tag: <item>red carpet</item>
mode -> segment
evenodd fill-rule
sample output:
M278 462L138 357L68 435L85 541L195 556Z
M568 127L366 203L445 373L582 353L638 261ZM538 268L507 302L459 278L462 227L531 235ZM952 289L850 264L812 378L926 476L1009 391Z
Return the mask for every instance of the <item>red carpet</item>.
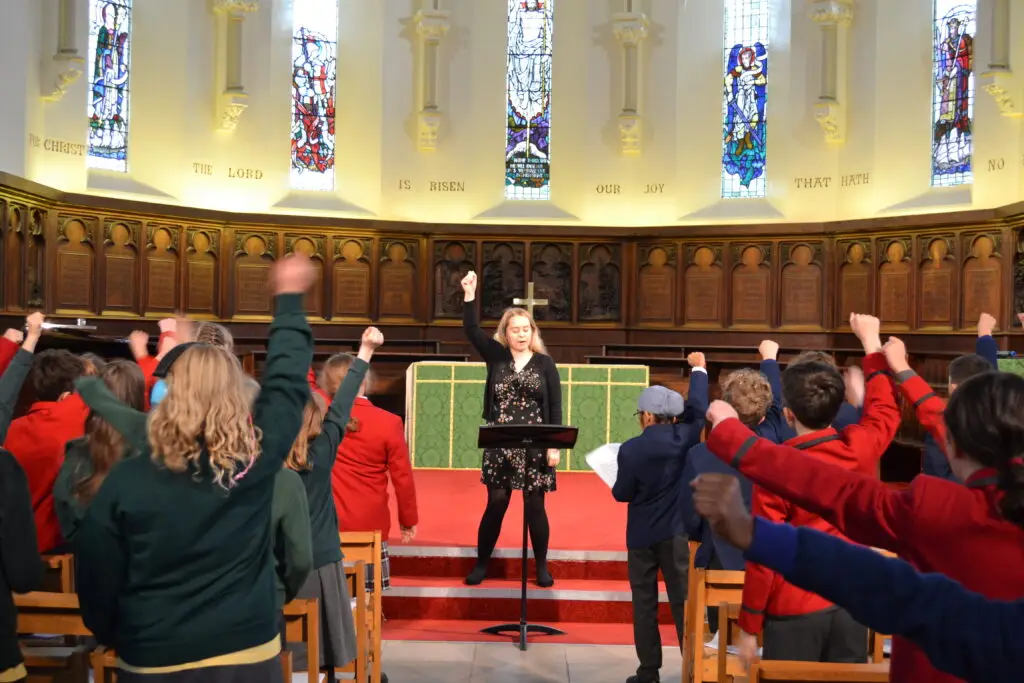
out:
M514 639L482 635L479 629L502 622L518 622L520 605L522 498L514 493L487 579L481 586L469 587L461 582L475 562L477 528L487 495L476 471L414 471L420 518L417 537L407 546L397 537L399 526L394 514L390 543L392 588L384 594L385 639L481 642ZM533 584L533 561L529 562L529 621L562 628L566 636L535 638L535 642L582 644L632 644L632 612L624 546L626 505L615 502L607 486L593 473L559 474L559 490L547 496L547 508L551 529L549 564L557 583L550 589L542 589ZM659 616L664 628L666 645L676 638L663 588Z
M550 548L560 550L625 551L626 506L614 500L608 487L594 473L558 473L558 491L547 495L546 506L551 526ZM418 532L412 546L441 546L476 547L479 520L486 502L486 489L480 482L480 471L414 470L419 510ZM499 548L521 548L522 497L518 492L513 495L498 544ZM392 504L392 547L401 542L396 510Z

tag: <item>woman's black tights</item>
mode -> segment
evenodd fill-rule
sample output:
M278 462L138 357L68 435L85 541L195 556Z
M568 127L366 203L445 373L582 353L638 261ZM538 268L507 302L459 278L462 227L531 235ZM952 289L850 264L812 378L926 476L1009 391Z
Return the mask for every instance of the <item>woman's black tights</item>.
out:
M477 565L466 580L471 586L480 583L486 576L487 566L500 534L502 523L510 501L511 490L506 489L488 488L488 500L478 530L478 553ZM538 584L549 585L553 582L547 569L546 561L550 532L549 523L545 507L545 497L543 492L524 494L524 505L527 524L536 562Z

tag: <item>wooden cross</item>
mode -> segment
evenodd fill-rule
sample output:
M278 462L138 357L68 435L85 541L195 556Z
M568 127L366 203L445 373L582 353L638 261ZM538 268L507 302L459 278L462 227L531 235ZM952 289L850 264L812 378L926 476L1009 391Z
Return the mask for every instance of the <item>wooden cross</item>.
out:
M539 299L535 298L535 283L531 281L527 286L527 294L526 298L513 298L513 304L517 306L525 306L532 317L535 306L549 306L549 299Z

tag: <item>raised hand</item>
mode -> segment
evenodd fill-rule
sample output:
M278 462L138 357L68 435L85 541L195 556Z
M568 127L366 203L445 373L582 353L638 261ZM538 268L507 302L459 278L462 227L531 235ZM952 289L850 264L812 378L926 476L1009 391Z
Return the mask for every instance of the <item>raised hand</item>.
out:
M177 318L166 318L158 321L158 328L161 333L175 333L177 325Z
M270 281L275 295L292 294L304 294L314 283L316 276L316 271L307 255L296 253L279 260L275 263L270 273Z
M365 362L369 362L373 354L384 342L384 338L382 332L377 328L372 326L365 329L362 335L358 353L358 357Z
M45 318L41 312L35 312L26 317L26 332L21 348L33 354L37 344L42 335Z
M907 357L907 353L905 345L901 340L895 337L890 337L886 344L883 346L882 351L894 373L899 373L910 369Z
M11 328L4 331L3 338L18 345L22 343L24 339L24 335L22 331Z
M471 270L466 275L461 282L465 297L465 301L472 301L475 297L477 285L477 276L475 272Z
M701 352L691 352L687 357L687 361L690 366L696 368L706 368L706 356Z
M148 356L149 354L148 350L149 334L143 331L135 330L129 335L128 340L130 350L133 356L137 361Z
M733 418L738 418L738 413L732 405L722 400L714 400L710 405L706 413L706 420L711 424L712 430L719 424L724 421Z
M861 342L866 353L872 353L880 351L882 346L880 338L880 323L879 318L869 315L851 313L850 320L850 325L851 329Z
M997 325L996 319L991 315L987 313L981 313L977 327L977 333L979 337L986 336L991 336Z
M778 343L772 340L763 340L757 349L763 360L777 360L780 347Z

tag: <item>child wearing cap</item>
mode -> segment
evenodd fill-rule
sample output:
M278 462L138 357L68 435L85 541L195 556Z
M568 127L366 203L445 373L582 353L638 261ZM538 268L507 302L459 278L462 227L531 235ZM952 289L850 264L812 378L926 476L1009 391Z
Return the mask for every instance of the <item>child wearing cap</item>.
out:
M628 503L626 539L628 568L632 596L635 646L640 663L636 673L626 683L650 683L658 680L662 661L662 646L658 623L658 571L663 575L680 645L683 637L683 609L686 598L689 552L680 492L689 485L683 474L687 451L699 441L708 405L708 380L703 353L690 353L687 359L691 367L689 399L685 404L681 394L661 386L648 387L640 394L636 414L643 430L641 434L623 443L618 453L618 474L612 493L616 500Z

